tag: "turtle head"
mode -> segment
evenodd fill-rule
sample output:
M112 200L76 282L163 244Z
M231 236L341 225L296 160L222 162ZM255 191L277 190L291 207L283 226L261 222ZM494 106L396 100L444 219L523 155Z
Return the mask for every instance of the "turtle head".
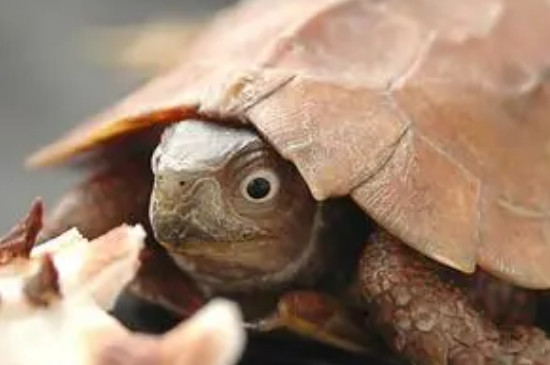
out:
M304 266L311 264L313 228L318 205L310 193L308 187L295 167L279 155L253 131L247 129L233 128L210 122L184 121L167 128L152 158L152 166L155 178L150 208L150 217L157 241L166 248L176 264L210 286L219 287L230 290L234 287L242 289L254 284L288 280Z

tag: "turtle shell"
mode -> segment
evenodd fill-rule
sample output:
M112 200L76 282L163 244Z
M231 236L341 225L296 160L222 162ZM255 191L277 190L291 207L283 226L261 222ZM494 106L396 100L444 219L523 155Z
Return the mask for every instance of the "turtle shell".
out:
M142 128L191 118L252 124L276 149L297 166L317 200L349 194L372 218L409 245L437 261L471 274L477 265L518 285L534 288L550 288L550 2L546 0L316 0L247 1L220 14L189 49L180 65L152 82L109 111L83 125L58 142L37 153L30 164L43 165L62 162L75 155Z

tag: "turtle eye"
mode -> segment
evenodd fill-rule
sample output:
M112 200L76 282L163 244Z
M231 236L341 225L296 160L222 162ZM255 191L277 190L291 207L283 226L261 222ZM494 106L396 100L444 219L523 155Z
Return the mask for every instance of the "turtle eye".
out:
M280 181L276 173L268 169L261 169L253 172L243 179L240 186L241 194L249 201L257 203L264 202L272 199L277 193L280 187Z

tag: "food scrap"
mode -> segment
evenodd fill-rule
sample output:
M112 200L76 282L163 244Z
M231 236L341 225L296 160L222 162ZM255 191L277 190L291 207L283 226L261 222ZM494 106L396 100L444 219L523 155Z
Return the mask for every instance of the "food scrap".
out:
M214 300L190 319L163 335L148 335L130 332L108 313L122 291L133 278L139 267L139 255L143 247L146 234L141 226L123 225L90 242L74 229L40 245L33 246L42 224L42 203L36 200L27 216L0 240L0 349L2 365L33 365L39 363L77 365L153 364L166 365L202 364L207 365L227 365L235 363L239 358L244 346L245 336L239 311L233 303L223 300Z

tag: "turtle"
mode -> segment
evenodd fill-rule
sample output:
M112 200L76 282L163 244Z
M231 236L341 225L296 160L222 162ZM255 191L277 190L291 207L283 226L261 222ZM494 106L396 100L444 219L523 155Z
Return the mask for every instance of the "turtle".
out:
M543 0L469 0L463 1L419 0L247 0L220 12L189 44L178 65L154 79L126 99L33 155L28 162L34 167L70 163L87 167L93 175L64 198L51 216L45 232L56 232L70 224L91 237L123 222L148 224L154 235L134 291L183 315L199 308L204 297L228 296L240 302L249 324L264 330L283 326L347 348L367 346L371 333L378 333L396 357L420 364L550 362L549 344L544 332L513 316L550 288L550 123L550 2Z

